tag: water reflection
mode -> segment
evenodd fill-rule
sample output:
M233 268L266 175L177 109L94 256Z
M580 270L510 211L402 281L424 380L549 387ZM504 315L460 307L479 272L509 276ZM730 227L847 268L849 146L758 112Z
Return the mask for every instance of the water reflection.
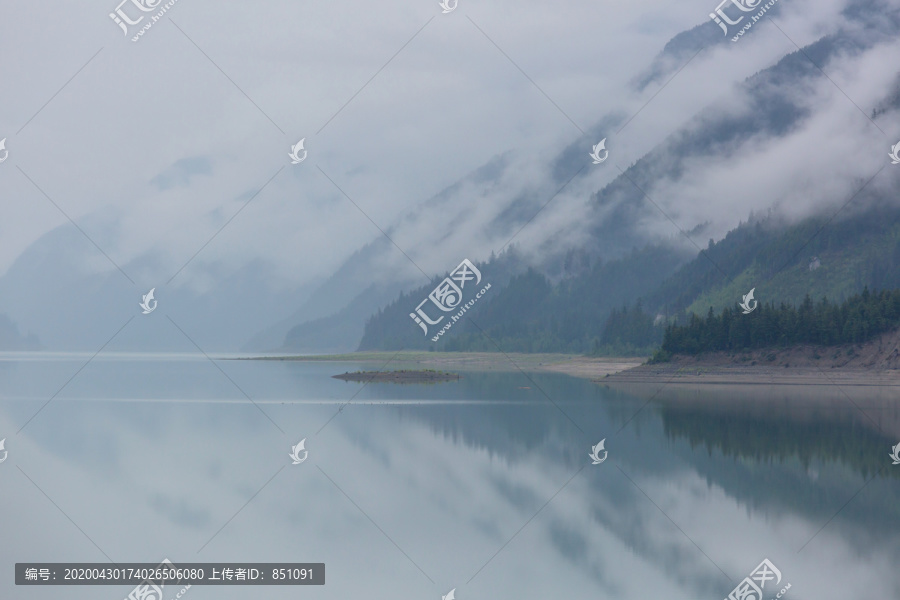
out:
M725 397L665 389L638 412L658 390L614 390L562 375L464 372L462 379L438 386L360 385L331 379L330 374L361 368L350 364L220 361L227 378L205 359L99 358L88 365L18 436L15 432L83 364L73 360L8 360L0 371L0 435L9 437L10 460L0 466L3 544L0 553L8 575L0 578L1 597L20 597L10 578L16 560L85 561L121 560L326 562L327 585L299 592L320 598L438 598L455 586L457 598L588 597L633 598L722 598L766 556L793 585L789 597L855 597L862 581L870 594L896 598L900 583L890 557L896 556L900 521L895 503L900 487L887 455L892 444L871 420L887 431L893 415L877 397L857 400L871 418L835 399L834 409L798 408L814 399L797 390L740 391ZM292 588L193 587L188 594L196 598L295 598ZM66 587L26 590L32 598L123 598L127 588ZM290 447L307 437L308 461L291 466ZM588 451L603 437L610 459L591 466Z

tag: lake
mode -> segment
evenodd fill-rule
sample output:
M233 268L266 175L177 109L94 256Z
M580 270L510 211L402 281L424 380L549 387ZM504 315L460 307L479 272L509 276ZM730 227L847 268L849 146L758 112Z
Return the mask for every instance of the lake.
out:
M764 580L763 597L797 599L899 598L900 590L900 469L888 456L900 437L895 396L891 389L824 386L652 386L631 390L616 389L560 374L462 371L459 381L432 385L361 384L333 379L331 375L373 366L348 363L215 360L188 354L87 354L7 353L0 356L0 434L9 456L0 466L0 598L122 599L134 586L14 586L15 562L297 562L326 563L325 586L286 587L192 586L182 598L440 599L453 588L457 599L583 598L628 600L723 599L766 558L779 572L780 580ZM308 456L301 464L292 465L291 448L303 439ZM603 439L607 460L594 465L588 453ZM167 585L166 600L180 591Z

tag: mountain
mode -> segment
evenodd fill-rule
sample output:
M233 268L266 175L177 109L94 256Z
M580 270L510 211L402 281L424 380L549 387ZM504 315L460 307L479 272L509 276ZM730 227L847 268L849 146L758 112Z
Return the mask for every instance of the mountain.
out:
M432 341L433 328L426 337L412 320L410 314L419 302L428 296L437 281L401 296L368 320L359 350L423 349L440 347L444 350L499 350L514 352L586 352L599 342L605 320L611 310L654 290L680 265L690 257L660 244L633 251L626 257L606 262L597 260L592 266L585 257L578 259L573 254L566 263L571 273L553 284L548 276L532 267L515 269L503 263L517 264L515 256L503 256L478 266L484 278L493 287L452 331L448 338L437 343Z
M665 246L650 246L613 261L595 263L592 267L552 284L547 275L531 268L496 286L446 338L434 342L411 323L408 314L430 290L427 285L395 301L370 319L359 350L440 348L444 350L500 350L507 352L598 352L631 349L647 350L661 342L665 323L670 320L688 321L690 313L704 316L710 311L731 310L752 287L759 303L802 305L807 295L841 301L868 288L873 290L900 288L900 210L872 196L864 198L870 204L847 210L840 218L811 217L793 225L773 216L753 217L689 260ZM490 265L484 265L482 273L491 273Z
M367 318L380 307L391 300L394 294L394 286L386 287L372 284L341 310L328 316L304 322L290 329L285 338L282 350L303 353L341 353L354 351L358 345L360 333L363 329Z
M658 310L667 306L671 314L683 311L704 315L711 308L718 312L727 307L733 307L751 288L755 288L755 298L760 301L800 305L808 295L815 299L826 297L840 302L867 287L873 290L900 288L900 207L891 206L886 198L866 195L855 208L849 207L838 217L816 216L790 226L774 216L755 219L738 227L719 242L712 244L695 259L678 270L653 293L645 298L645 305Z
M6 314L0 314L0 351L35 350L41 349L41 345L38 339L34 334L22 335L14 322Z
M356 252L330 277L318 287L286 317L250 337L240 348L244 351L339 352L352 351L358 344L366 318L394 297L397 289L410 285L423 277L420 273L412 273L407 269L383 269L374 258L393 248L387 238L379 237Z
M698 53L723 52L734 46L710 20L674 37L633 83L620 107L608 109L586 132L550 156L538 158L521 150L505 154L420 206L385 231L416 261L434 245L479 263L490 249L515 238L522 264L534 272L520 274L509 291L494 288L474 311L492 342L471 325L461 325L441 341L445 349L484 349L590 351L606 344L602 334L611 309L645 296L644 309L672 313L697 302L690 310L702 311L700 305L725 306L741 288L744 294L761 274L748 269L756 262L752 245L763 247L770 241L763 230L736 227L739 215L746 215L750 207L769 209L787 227L815 214L821 217L807 226L819 228L849 200L871 206L866 194L855 195L879 169L875 160L853 162L854 169L833 169L828 153L809 152L799 157L794 149L799 135L816 136L830 105L819 101L823 91L845 103L847 95L827 73L830 69L863 70L873 49L893 41L900 23L900 10L859 0L848 4L836 26L799 50L790 45L765 68L741 78L730 70L720 77L734 77L732 88L713 97L628 165L615 164L615 137L610 137L612 157L599 171L586 161L586 150L598 140L620 131L641 106L638 99L664 85ZM404 320L440 278L420 288L414 278L391 278L401 298L374 315L361 336L360 349L429 347L429 338ZM889 89L879 92L862 113L851 102L841 120L860 122L866 145L878 149L881 163L885 158L883 137L866 119L876 119L884 128L900 107L900 79L895 78ZM809 172L765 188L766 196L744 192L744 181L766 182L759 172L738 173L740 165L777 172L794 160L794 170ZM360 272L388 262L398 251L388 242L352 258ZM810 292L845 295L876 279L861 276L850 285L843 276L839 288L825 281ZM573 256L584 257L592 269L608 269L583 280L571 279L565 264ZM800 271L793 266L772 284L784 289L786 300L803 300L805 279L798 279L789 294L787 279ZM823 266L834 260L827 248L813 245L795 259L808 261L818 254ZM873 194L882 196L900 181L897 172L886 171ZM467 248L460 246L460 231L477 231L478 244ZM684 265L686 270L655 289L676 268L700 251L701 260ZM427 236L437 221L449 224L437 239ZM639 286L626 283L616 268L643 282ZM696 239L724 240L731 239L702 249ZM646 252L660 259L642 261L633 248ZM730 182L716 171L734 174ZM546 222L557 211L566 215ZM753 29L742 44L758 33Z
M36 240L0 278L0 310L51 349L93 351L115 335L114 349L193 349L195 343L206 351L330 351L354 348L429 347L429 339L409 316L451 268L465 258L480 266L492 287L464 322L440 339L447 348L502 348L592 351L616 342L603 337L612 309L642 300L647 314L725 305L765 274L749 250L735 252L736 263L723 255L729 230L764 247L767 233L735 228L751 209L773 209L785 228L818 214L825 223L849 199L862 204L865 195L853 197L886 159L885 134L900 109L900 78L886 84L882 62L900 27L900 12L889 4L850 0L838 19L829 19L799 50L791 43L761 53L757 26L734 45L710 19L674 36L624 90L604 100L574 136L562 130L557 138L503 151L398 217L385 222L374 212L371 238L358 240L358 250L323 279L295 282L272 260L250 259L235 267L202 254L170 286L160 249L116 259L133 284L69 223ZM114 257L123 214L96 213L79 220L79 226ZM685 107L671 102L682 77L708 86ZM887 167L872 185L874 195L896 187L900 173ZM610 160L596 166L587 158L591 145L607 137ZM818 256L825 272L834 274L829 248L800 250L797 260ZM141 295L155 287L160 309L142 316L136 307ZM841 289L824 282L813 292L846 294L858 288L841 275ZM153 180L161 190L182 181L177 174ZM694 260L704 239L720 240ZM787 290L788 272L770 284ZM787 297L796 298L806 289L798 282ZM742 55L755 53L757 63L741 62ZM680 266L690 270L666 282ZM858 277L876 287L876 275ZM227 223L225 214L215 214L215 222ZM487 327L488 341L476 326ZM778 5L769 14L778 18Z
M169 285L165 282L172 274L156 275L164 271L153 257L142 255L120 265L137 283L133 284L104 258L79 230L66 223L42 236L20 255L0 280L0 312L5 313L23 329L36 335L44 347L54 350L95 351L115 336L108 349L140 351L196 351L195 343L205 351L236 351L240 343L273 321L285 317L297 300L307 296L306 286L285 286L275 273L274 265L257 259L236 270L217 263L203 265L204 277L198 281L186 272ZM105 220L97 218L81 224L104 247L115 230ZM142 315L137 303L153 287L158 308L150 315Z

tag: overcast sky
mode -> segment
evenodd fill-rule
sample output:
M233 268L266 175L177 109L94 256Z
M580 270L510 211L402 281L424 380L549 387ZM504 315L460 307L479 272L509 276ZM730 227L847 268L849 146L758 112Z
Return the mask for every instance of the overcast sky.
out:
M199 254L196 266L219 259L238 267L257 257L272 259L291 282L326 276L354 251L381 235L374 224L386 229L417 205L501 153L515 151L519 186L541 178L555 154L606 114L639 115L607 143L622 168L639 159L709 103L725 100L741 107L733 85L791 52L840 27L842 0L781 0L780 32L769 23L738 43L708 48L661 90L658 83L635 95L628 86L673 36L707 20L715 5L711 0L628 3L569 1L542 4L503 1L486 4L460 0L457 10L443 15L437 1L214 3L208 0L180 0L135 43L109 17L117 2L96 1L73 4L51 0L39 6L6 2L0 9L0 70L0 138L5 136L9 159L0 166L0 274L41 235L71 218L120 265L149 254L171 275L237 213L220 235ZM803 214L823 199L810 192L813 184L840 199L852 194L852 178L869 176L884 162L891 140L868 123L854 103L866 108L882 98L897 77L889 66L900 48L896 42L832 66L819 87L797 91L817 112L808 124L774 148L763 138L717 164L705 163L651 194L687 229L709 220L716 235L724 234L751 210L777 204L794 214ZM586 198L620 172L601 168L560 196L518 240L527 247L565 224L578 222ZM439 272L458 263L458 253L427 253L428 241L437 231L398 232L416 261ZM499 213L511 196L510 189L493 190L470 207L484 221ZM495 244L458 231L452 243L476 261L485 258ZM292 166L287 152L302 137L309 155L303 163ZM646 227L664 236L675 233L670 223L651 213ZM767 173L724 198L722 191L752 173ZM122 9L134 16L140 14L130 1Z

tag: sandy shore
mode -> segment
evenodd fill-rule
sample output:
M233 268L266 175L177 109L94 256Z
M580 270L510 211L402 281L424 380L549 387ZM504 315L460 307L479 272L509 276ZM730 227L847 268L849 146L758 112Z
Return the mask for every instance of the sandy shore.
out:
M425 368L443 370L502 371L551 371L591 379L599 378L641 365L647 358L609 358L587 357L579 355L477 352L365 352L334 355L266 357L254 360L329 362L352 362L361 364L373 370L393 370L405 368Z
M831 361L799 360L795 352L789 359L794 363L787 367L780 361L767 363L714 356L702 358L680 357L668 363L646 364L646 358L589 357L580 355L479 352L369 352L334 355L266 357L255 360L356 363L372 371L411 369L427 369L459 371L544 371L561 373L613 385L638 384L692 385L705 384L776 385L837 385L891 387L900 386L900 369L889 369L849 364L836 364Z
M621 374L638 367L647 360L643 358L598 358L581 356L572 358L562 362L549 364L541 368L545 370L568 374L577 377L592 379L602 378L616 374Z

